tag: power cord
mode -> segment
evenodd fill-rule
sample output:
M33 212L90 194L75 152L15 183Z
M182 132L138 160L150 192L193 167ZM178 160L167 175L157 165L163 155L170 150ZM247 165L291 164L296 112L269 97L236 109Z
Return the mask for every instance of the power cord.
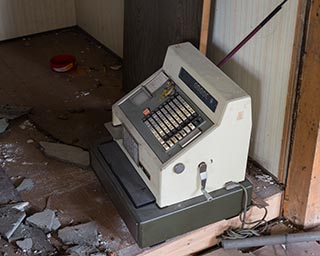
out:
M230 228L223 233L221 236L222 239L242 239L254 236L260 236L261 233L265 232L268 227L268 224L266 220L266 215L267 217L268 212L267 208L265 206L261 206L254 204L250 206L256 206L265 210L265 212L262 218L258 220L250 222L246 222L246 217L248 209L248 203L249 199L248 192L246 188L246 187L239 183L235 182L229 182L225 184L225 189L228 190L235 189L233 188L239 187L243 190L244 194L244 198L243 209L239 216L241 223L241 227L239 228L233 229L235 228ZM249 228L246 228L245 225L249 226L253 225L255 225Z

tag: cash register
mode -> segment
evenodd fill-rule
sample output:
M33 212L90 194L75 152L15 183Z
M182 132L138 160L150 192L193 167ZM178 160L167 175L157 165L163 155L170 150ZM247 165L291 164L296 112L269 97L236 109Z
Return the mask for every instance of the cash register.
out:
M251 195L252 186L245 178L251 129L251 97L192 45L187 43L169 46L162 68L113 105L112 110L112 122L105 125L112 137L101 141L91 148L91 165L140 247L151 246L217 221L239 215L243 209L244 194ZM229 188L225 186L230 182L242 185Z

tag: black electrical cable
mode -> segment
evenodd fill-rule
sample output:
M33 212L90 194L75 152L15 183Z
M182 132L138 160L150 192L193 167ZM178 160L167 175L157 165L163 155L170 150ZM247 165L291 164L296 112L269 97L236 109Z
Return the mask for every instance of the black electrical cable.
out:
M230 188L241 187L244 193L243 192L244 198L243 209L239 216L239 218L241 222L241 227L239 228L230 228L224 232L221 236L222 239L242 239L254 236L260 236L261 233L265 232L268 227L268 223L267 223L266 219L268 212L267 208L264 206L255 205L255 204L250 206L256 206L265 210L265 212L262 218L258 220L250 222L246 222L246 217L248 209L248 203L249 199L248 192L246 188L246 187L239 183L235 182L230 182L226 184L225 188L230 191ZM245 228L245 224L249 226L254 225L254 226Z

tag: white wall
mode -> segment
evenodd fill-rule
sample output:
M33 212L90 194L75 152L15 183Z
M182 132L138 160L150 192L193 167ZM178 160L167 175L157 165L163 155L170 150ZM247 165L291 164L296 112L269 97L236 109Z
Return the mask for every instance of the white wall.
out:
M34 0L0 0L0 41L61 28L78 25L122 58L123 52L123 34L124 12L124 0Z
M269 23L243 48L222 69L235 81L251 95L253 102L253 128L250 151L250 155L264 167L277 176L279 162L285 110L290 68L294 37L298 0L290 0L286 4L273 20ZM283 0L217 0L213 2L211 33L208 46L208 55L216 64L227 53L231 50Z
M77 24L83 29L111 50L121 57L123 56L123 34L124 12L124 0L76 0L76 8Z
M62 28L76 25L75 7L74 0L0 0L0 40L4 40L27 35Z

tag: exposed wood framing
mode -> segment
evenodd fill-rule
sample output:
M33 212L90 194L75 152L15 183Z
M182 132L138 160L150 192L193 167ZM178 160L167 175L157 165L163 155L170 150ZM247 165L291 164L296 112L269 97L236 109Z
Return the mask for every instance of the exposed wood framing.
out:
M206 55L208 39L209 28L210 16L211 4L211 0L203 0L202 22L201 26L200 43L200 51L205 55Z
M320 125L320 49L319 45L320 39L320 0L308 1L306 29L303 52L303 59L301 64L298 90L297 95L296 114L295 125L293 131L293 138L292 151L289 166L288 181L285 199L285 216L296 224L309 228L320 224L320 165L319 160L320 148L320 136L319 131Z
M288 160L290 144L291 126L292 128L294 105L294 101L296 94L296 86L298 82L299 65L300 61L302 42L303 35L304 29L307 0L303 0L299 2L296 25L294 42L293 49L290 74L288 87L285 117L284 124L281 149L280 153L279 170L278 178L280 182L285 183L286 181L288 164Z
M185 255L189 255L203 250L212 247L218 243L218 239L217 237L230 227L240 227L241 223L238 216L228 220L223 220L219 222L201 228L182 236L178 237L158 246L152 248L138 255L143 256L155 256L164 255L168 256ZM283 192L280 192L271 196L265 200L268 205L267 207L268 211L267 220L271 220L279 217L280 213ZM248 221L253 221L259 219L261 219L264 214L264 210L257 207L252 207L248 212Z

